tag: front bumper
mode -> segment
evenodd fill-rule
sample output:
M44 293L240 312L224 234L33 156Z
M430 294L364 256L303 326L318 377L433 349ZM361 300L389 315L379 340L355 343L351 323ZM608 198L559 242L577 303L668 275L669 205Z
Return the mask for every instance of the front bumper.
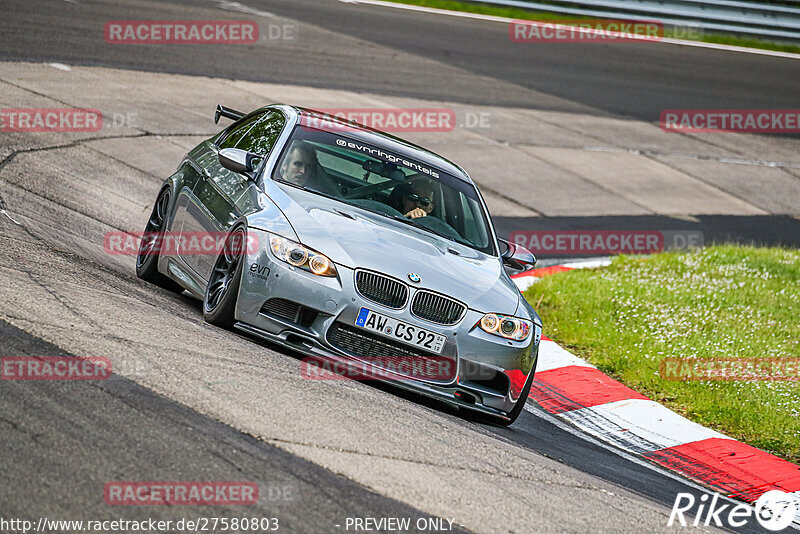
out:
M382 379L405 389L410 389L454 405L502 417L516 405L523 384L535 369L541 326L534 325L535 331L523 342L510 341L487 333L476 326L483 313L469 309L457 325L445 326L422 320L412 315L408 304L400 310L385 307L362 297L356 289L354 270L337 264L338 277L321 277L275 259L265 246L249 253L243 269L235 316L237 329L315 357L360 369L375 367ZM444 348L438 358L451 363L453 372L425 378L394 372L399 370L374 365L375 360L364 354L354 354L331 342L339 338L328 335L334 330L345 328L358 331L380 340L382 336L359 330L353 326L362 307L445 336ZM280 299L300 306L302 311L292 318L287 314L271 313L265 304L272 299ZM256 232L259 243L269 243L267 232L250 228L248 232Z

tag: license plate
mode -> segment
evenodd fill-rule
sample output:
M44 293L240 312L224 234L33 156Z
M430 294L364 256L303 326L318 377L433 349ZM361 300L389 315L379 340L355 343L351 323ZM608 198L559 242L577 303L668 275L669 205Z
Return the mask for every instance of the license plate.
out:
M446 340L445 336L421 328L375 312L366 308L361 308L354 325L379 334L403 343L421 348L438 354L442 352Z

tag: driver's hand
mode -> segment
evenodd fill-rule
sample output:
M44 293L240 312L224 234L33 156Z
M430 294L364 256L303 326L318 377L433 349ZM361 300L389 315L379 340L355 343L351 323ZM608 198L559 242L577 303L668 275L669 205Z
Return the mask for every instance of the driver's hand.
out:
M416 218L423 217L427 216L427 212L421 208L416 208L412 210L405 214L406 217L414 219Z

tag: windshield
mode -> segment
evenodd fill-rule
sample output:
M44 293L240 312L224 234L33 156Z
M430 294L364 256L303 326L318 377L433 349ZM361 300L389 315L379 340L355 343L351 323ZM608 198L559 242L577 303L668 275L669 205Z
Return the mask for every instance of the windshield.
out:
M430 232L489 254L494 254L487 219L474 186L436 169L378 147L365 144L336 133L297 126L273 174L274 180L307 189L335 199L424 229Z

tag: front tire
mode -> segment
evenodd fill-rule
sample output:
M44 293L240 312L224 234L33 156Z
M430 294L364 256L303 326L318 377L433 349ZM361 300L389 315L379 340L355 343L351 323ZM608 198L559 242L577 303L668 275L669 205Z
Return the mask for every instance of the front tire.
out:
M243 257L246 253L247 233L245 226L239 225L226 238L225 244L214 265L207 285L203 302L203 315L205 320L210 323L223 328L231 328L235 322L235 311L244 261Z
M182 293L183 289L180 285L158 271L158 264L163 237L166 227L170 206L172 193L170 188L166 187L162 190L157 199L145 228L136 259L136 275L141 279L177 293Z

